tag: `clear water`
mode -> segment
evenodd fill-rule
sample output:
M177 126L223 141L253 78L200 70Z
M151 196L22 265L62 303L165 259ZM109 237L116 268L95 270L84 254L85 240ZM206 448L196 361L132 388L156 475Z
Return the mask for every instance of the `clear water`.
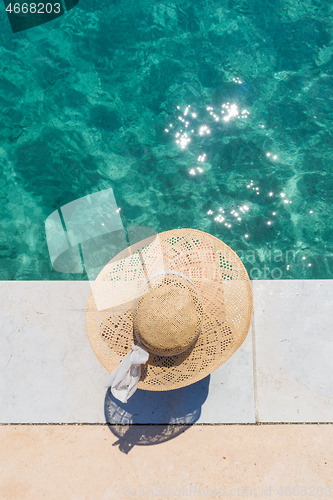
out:
M0 214L1 218L0 279L85 279L84 275L63 274L52 270L46 242L44 224L50 213L65 204L88 194L109 188L113 189L125 225L148 225L159 231L182 227L192 227L206 231L221 239L238 252L253 279L272 279L333 278L333 239L332 235L333 163L332 107L333 97L333 28L331 3L320 0L286 0L261 2L252 0L159 2L147 0L81 0L72 11L44 25L13 34L3 8L0 24L0 97L2 124L0 131L1 193Z

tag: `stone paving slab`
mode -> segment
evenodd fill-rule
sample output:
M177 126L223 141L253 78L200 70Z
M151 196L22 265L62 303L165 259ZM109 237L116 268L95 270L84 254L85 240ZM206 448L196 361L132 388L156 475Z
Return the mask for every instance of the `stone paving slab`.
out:
M333 280L303 280L277 281L256 281L254 288L255 311L254 316L257 398L257 417L259 422L333 422Z
M0 423L105 423L106 417L110 423L163 423L176 422L227 423L255 422L251 332L236 354L209 377L188 388L160 393L139 390L126 405L112 399L102 386L108 374L91 351L85 328L85 307L90 287L89 282L54 282L48 281L24 282L0 282L0 299L1 331L3 347L0 351L0 370L3 375L0 380Z
M183 426L177 434L162 426L130 426L122 438L118 438L119 430L114 427L79 425L55 425L0 426L0 500L34 500L38 499L59 500L108 500L150 498L190 498L195 500L211 498L238 499L250 498L291 499L331 499L333 494L333 425L278 425L235 425Z
M105 392L102 386L107 372L99 363L91 350L85 331L85 318L84 313L85 301L90 289L89 282L21 282L0 282L0 301L2 348L0 352L0 370L3 375L0 380L0 422L25 423L100 422L104 421L103 404Z

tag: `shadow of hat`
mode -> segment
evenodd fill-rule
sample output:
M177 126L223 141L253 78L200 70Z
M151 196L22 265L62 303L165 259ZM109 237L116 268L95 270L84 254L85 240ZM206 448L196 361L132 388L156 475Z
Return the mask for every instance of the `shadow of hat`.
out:
M128 453L136 445L150 445L162 443L179 435L200 419L202 405L207 398L210 378L209 376L193 384L179 389L167 391L150 391L138 389L126 404L120 402L112 396L110 389L106 393L104 409L106 422L110 430L119 439L113 445L118 445L121 452Z

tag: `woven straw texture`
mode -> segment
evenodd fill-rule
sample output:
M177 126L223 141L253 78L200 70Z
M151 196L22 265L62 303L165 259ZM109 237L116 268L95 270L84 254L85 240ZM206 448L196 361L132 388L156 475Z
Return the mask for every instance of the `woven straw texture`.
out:
M140 295L135 304L133 316L134 330L138 340L146 346L150 352L161 355L174 355L182 352L191 346L197 339L202 327L204 315L202 301L195 287L189 280L174 274L166 274L162 276L157 276L149 280L140 292Z
M147 364L142 367L139 388L149 390L167 390L180 388L200 380L211 373L227 360L240 346L246 337L251 323L253 304L252 288L246 271L237 254L221 241L207 233L192 229L177 229L161 233L153 240L149 239L132 246L120 253L106 265L93 284L87 303L86 324L89 339L96 356L108 371L113 372L130 348L135 339L133 324L133 306L139 289L153 273L165 270L180 272L193 282L201 297L204 313L204 324L195 344L182 353L172 356L161 356L151 353ZM118 304L107 307L110 303L110 296L112 305L118 299Z

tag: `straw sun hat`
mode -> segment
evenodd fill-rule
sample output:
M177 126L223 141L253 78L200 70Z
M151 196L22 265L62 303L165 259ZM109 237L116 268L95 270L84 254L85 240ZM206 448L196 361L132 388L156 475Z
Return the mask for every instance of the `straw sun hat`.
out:
M253 303L251 284L245 268L236 253L221 241L211 235L195 229L177 229L161 233L131 246L119 254L106 265L95 280L87 302L86 323L90 343L97 357L107 370L112 373L106 384L117 398L125 403L137 388L155 391L161 391L180 388L200 380L208 375L230 358L246 338L251 322Z

